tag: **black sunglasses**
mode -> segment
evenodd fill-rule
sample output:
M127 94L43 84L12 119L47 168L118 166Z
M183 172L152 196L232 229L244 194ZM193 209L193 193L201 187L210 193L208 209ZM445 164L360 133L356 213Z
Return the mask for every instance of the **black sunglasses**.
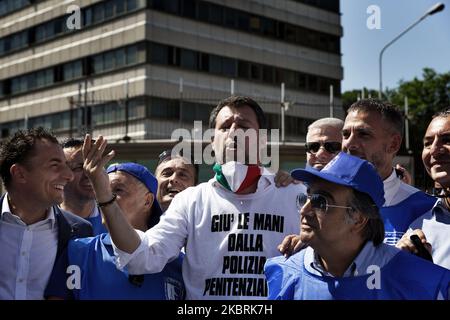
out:
M309 198L311 205L311 207L316 210L322 213L325 213L328 209L330 207L335 208L352 209L352 207L345 206L329 205L327 200L326 197L320 194L314 194L308 195L304 194L300 194L297 198L297 205L300 210L304 205L305 205Z
M326 151L333 154L338 152L341 151L342 145L340 142L327 142L323 143L317 142L308 142L305 144L306 150L309 153L317 153L321 147L322 145Z

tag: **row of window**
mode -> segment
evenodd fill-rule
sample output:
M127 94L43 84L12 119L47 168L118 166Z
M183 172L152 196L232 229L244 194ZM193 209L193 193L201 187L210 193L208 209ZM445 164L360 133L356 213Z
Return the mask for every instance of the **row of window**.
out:
M7 14L12 12L23 8L37 1L29 0L0 0L0 17Z
M333 85L336 97L340 95L340 83L339 79L333 79L247 61L219 56L152 42L142 42L137 44L120 48L60 65L13 78L0 81L0 98L55 84L73 80L78 78L100 74L109 71L118 70L124 67L146 62L151 64L171 66L233 78L259 82L271 85L278 85L284 82L287 88L298 90L304 90L321 94L328 94L330 85Z
M0 56L8 53L12 51L21 49L31 45L40 43L72 31L67 28L66 22L69 15L65 15L46 22L0 39ZM110 20L118 16L134 11L138 9L145 8L146 4L146 0L109 0L81 9L81 23L83 27L86 27Z
M340 5L339 7L340 1L338 0L294 0L292 1L298 2L317 7L321 9L338 13L340 12Z
M40 88L46 87L55 84L70 81L88 75L100 74L108 71L120 69L124 67L140 63L145 61L145 49L143 45L133 45L120 48L114 50L70 62L9 79L0 82L0 97L17 94Z
M312 30L269 18L199 0L148 0L148 7L170 13L225 27L269 37L280 40L334 53L340 54L340 37ZM16 50L22 49L31 45L40 43L71 31L66 27L67 14L44 23L19 32L0 39L0 56ZM146 0L109 0L81 9L82 26L86 27L110 20L120 15L146 7Z
M260 82L272 85L278 85L284 82L287 87L296 90L304 90L324 94L328 94L330 85L333 85L335 94L339 97L340 91L340 81L336 79L327 78L295 71L247 61L214 55L152 42L150 46L149 62L153 64L159 64L179 67L234 78Z
M88 126L93 129L102 125L110 125L114 124L123 125L125 120L125 101L112 101L107 103L86 108L79 107L72 110L35 117L28 119L27 127L41 127L51 128L55 131L70 131L75 132L80 128ZM128 102L128 120L156 119L160 119L176 121L180 120L180 115L183 115L181 121L188 124L193 124L193 121L201 121L208 123L210 113L214 106L209 104L154 97L146 97L131 98ZM296 117L286 116L285 118L286 134L297 136L305 134L307 126L311 121ZM20 120L6 123L0 123L1 138L5 138L20 129L24 129L25 124L24 120ZM269 128L280 128L280 118L278 114L266 114Z
M200 0L148 0L148 6L153 9L185 17L212 24L269 37L291 43L339 54L340 52L340 37L317 31L298 26L266 17L231 8L226 7Z

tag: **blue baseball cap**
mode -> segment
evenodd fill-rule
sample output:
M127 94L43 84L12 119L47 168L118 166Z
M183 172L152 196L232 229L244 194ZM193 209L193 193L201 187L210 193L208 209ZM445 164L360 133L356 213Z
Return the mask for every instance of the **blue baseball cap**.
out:
M304 169L295 169L291 172L291 176L296 179L301 181L308 182L318 177L327 181L349 187L369 195L377 206L378 208L382 207L385 201L384 196L384 186L381 178L372 164L366 160L353 156L343 152L340 152L320 171L308 166Z
M149 223L150 228L157 224L162 214L161 208L156 198L157 196L158 183L156 177L144 166L136 163L130 162L126 162L128 163L113 164L108 167L106 171L108 174L113 172L120 171L130 174L146 186L146 187L154 196L154 201L152 207L152 212Z

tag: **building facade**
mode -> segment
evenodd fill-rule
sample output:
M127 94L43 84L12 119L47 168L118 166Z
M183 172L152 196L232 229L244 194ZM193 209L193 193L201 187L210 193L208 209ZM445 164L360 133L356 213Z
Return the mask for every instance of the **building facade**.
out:
M0 139L8 136L18 129L40 126L51 128L59 136L79 136L87 131L118 140L126 136L134 140L169 139L176 128L192 129L194 120L201 121L206 129L210 111L218 101L232 93L252 96L267 111L270 128L281 128L281 83L285 86L284 97L284 123L285 141L303 142L307 126L312 120L330 115L330 85L334 88L333 115L343 118L340 97L340 82L344 76L341 64L340 39L343 31L340 22L339 1L311 0L107 0L46 0L1 0L0 5Z

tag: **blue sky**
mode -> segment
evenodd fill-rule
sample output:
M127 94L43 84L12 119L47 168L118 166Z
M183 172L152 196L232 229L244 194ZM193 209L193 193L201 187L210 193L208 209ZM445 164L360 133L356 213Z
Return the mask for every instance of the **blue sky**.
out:
M426 18L388 48L383 55L383 88L391 88L396 87L401 79L410 80L416 77L421 77L423 67L430 67L441 73L450 71L450 0L341 0L341 23L344 29L344 35L341 41L342 62L344 70L344 78L342 82L342 92L353 89L360 89L364 87L378 90L379 84L378 57L383 46L389 42L426 12L433 5L438 2L444 3L446 8L442 11ZM380 9L381 29L370 30L367 26L366 22L370 15L366 11L370 5L377 5Z

